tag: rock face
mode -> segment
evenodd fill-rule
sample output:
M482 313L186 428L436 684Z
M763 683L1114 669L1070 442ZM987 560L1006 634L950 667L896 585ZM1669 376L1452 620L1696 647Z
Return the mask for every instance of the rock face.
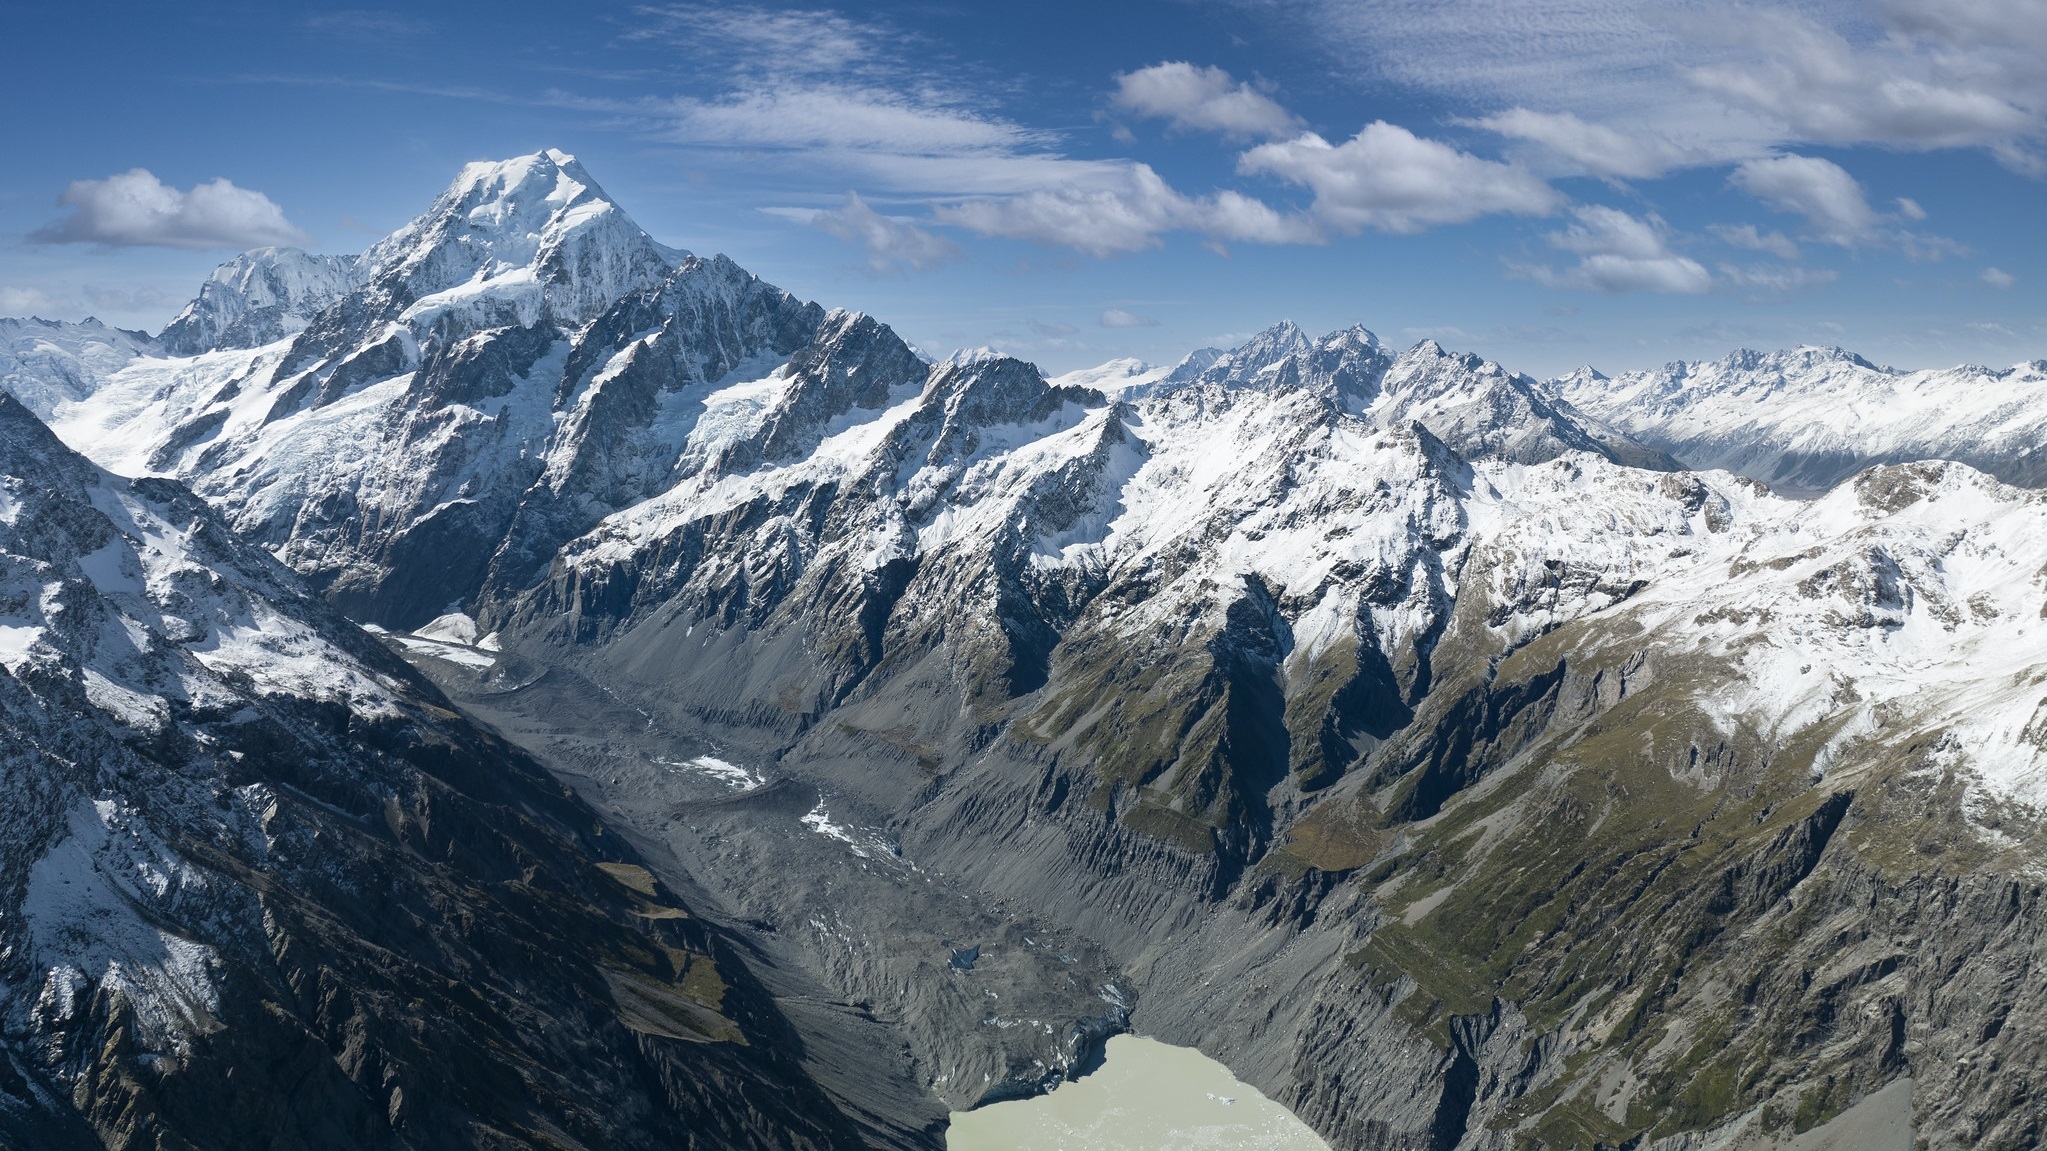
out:
M1429 342L1396 354L1360 327L1314 339L1289 323L1165 370L1124 362L1058 379L993 353L926 363L880 322L799 302L730 265L655 245L564 155L470 167L430 211L358 260L359 281L287 339L171 360L146 351L55 409L60 432L114 469L186 476L243 539L273 552L343 612L415 634L390 637L446 691L578 790L659 879L735 926L754 963L719 977L736 990L756 968L792 1031L780 1047L729 1013L760 1058L803 1049L790 1081L838 1102L871 1142L930 1143L935 1111L1037 1091L1084 1068L1106 1032L1125 1026L1204 1046L1346 1148L1753 1147L1903 1123L1929 1147L2031 1147L2040 1132L2041 805L2047 795L2047 513L2017 433L1960 449L1969 429L2047 421L2024 368L1993 380L2009 397L1915 439L1869 405L1963 386L1807 351L1636 377L1538 382ZM1827 489L1809 501L1682 460ZM352 687L342 714L380 716L381 697Z
M1664 449L1695 469L1723 469L1796 491L1822 492L1873 465L1931 460L1960 461L2023 487L2047 486L2047 457L2040 448L2047 433L2047 361L2026 362L2001 371L1975 366L1909 372L1880 367L1839 348L1804 347L1780 353L1739 351L1722 360L1703 363L1676 362L1658 370L1631 372L1611 380L1588 368L1549 383L1550 391L1642 442Z
M721 259L701 260L656 244L610 201L572 158L552 151L498 164L471 164L426 213L346 266L286 252L257 252L224 267L161 341L166 351L207 350L193 359L140 358L86 400L56 414L59 430L123 473L180 476L223 509L241 535L276 552L358 620L414 628L475 597L494 565L522 573L609 512L661 490L711 383L762 372L813 341L825 316ZM288 338L244 348L242 336L291 333Z
M14 1148L668 1146L856 1147L859 1131L785 1055L787 1026L732 954L730 943L653 882L627 847L517 750L467 724L428 683L305 590L293 574L234 536L203 503L172 481L116 479L67 450L15 400L0 396L0 765L13 797L0 820L0 1145Z
M320 313L358 286L359 258L347 256L315 256L296 249L271 247L252 250L219 267L202 286L199 295L157 336L157 348L172 356L193 356L216 350L259 347L298 334Z

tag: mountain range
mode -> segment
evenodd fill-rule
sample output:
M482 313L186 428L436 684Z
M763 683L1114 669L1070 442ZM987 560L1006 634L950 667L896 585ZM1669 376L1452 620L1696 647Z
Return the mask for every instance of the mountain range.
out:
M2042 803L2047 801L2046 363L1905 373L1821 348L1541 381L1428 342L1397 351L1360 326L1314 338L1289 322L1165 367L1124 360L1055 378L993 351L930 360L876 319L799 300L734 265L657 244L567 155L469 165L422 216L355 258L262 248L221 267L163 333L0 320L0 553L0 699L31 795L1 826L0 977L9 989L0 1137L17 1145L241 1146L233 1115L303 1079L343 1102L299 1146L937 1146L947 1111L1041 1091L1090 1066L1106 1036L1127 1027L1210 1051L1344 1148L1867 1146L1883 1130L1936 1147L2031 1147L2041 1128Z

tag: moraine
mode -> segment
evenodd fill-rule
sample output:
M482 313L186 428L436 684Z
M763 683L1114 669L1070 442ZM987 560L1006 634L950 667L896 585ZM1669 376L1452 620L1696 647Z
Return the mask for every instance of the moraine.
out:
M353 262L256 252L214 277L168 344L100 327L10 323L0 378L99 463L192 484L229 526L408 657L455 705L513 741L643 861L610 873L631 891L676 891L758 979L761 1056L829 1099L871 1146L935 1147L950 1114L1041 1093L1128 1029L1213 1053L1340 1147L1741 1146L1880 1128L1941 1146L2028 1147L2047 1070L2047 993L2023 973L2046 944L2047 511L2026 430L2047 425L2037 368L1905 375L1810 350L1655 373L1542 382L1432 343L1394 350L1360 327L1313 337L1289 323L1167 369L1124 363L1056 379L995 354L926 361L878 320L796 300L731 264L658 245L562 153L469 167L427 213ZM21 576L4 602L8 671L49 645L41 577ZM1874 410L1898 395L1955 418L1923 436Z

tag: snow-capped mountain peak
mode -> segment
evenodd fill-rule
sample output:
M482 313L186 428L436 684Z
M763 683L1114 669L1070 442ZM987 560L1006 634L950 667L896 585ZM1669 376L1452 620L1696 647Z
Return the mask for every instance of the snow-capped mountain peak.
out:
M1716 361L1676 362L1659 369L1624 373L1612 379L1577 373L1549 382L1547 390L1694 468L1722 468L1795 491L1821 492L1873 464L1942 458L1962 462L2022 486L2047 483L2047 459L2039 450L2047 431L2047 364L2021 364L2003 371L1971 366L1910 372L1877 365L1844 349L1808 345L1773 353L1742 349Z
M363 283L359 257L314 255L295 248L268 247L251 250L219 266L201 287L200 292L158 336L158 347L171 355L190 356L218 349L259 347L302 331L313 317Z
M446 313L493 312L509 303L527 325L544 320L573 324L587 321L625 293L655 285L686 258L686 253L658 244L613 201L573 157L554 149L504 161L469 164L426 212L368 250L361 259L369 281L389 294L415 328L427 326Z

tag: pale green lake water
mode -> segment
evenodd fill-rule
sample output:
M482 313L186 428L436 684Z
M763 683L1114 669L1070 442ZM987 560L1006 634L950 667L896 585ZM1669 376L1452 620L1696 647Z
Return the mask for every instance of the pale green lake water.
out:
M954 1115L948 1131L948 1151L1329 1151L1324 1141L1286 1109L1235 1078L1227 1068L1196 1051L1126 1034L1109 1039L1104 1063L1098 1070L1035 1099L1002 1103Z

